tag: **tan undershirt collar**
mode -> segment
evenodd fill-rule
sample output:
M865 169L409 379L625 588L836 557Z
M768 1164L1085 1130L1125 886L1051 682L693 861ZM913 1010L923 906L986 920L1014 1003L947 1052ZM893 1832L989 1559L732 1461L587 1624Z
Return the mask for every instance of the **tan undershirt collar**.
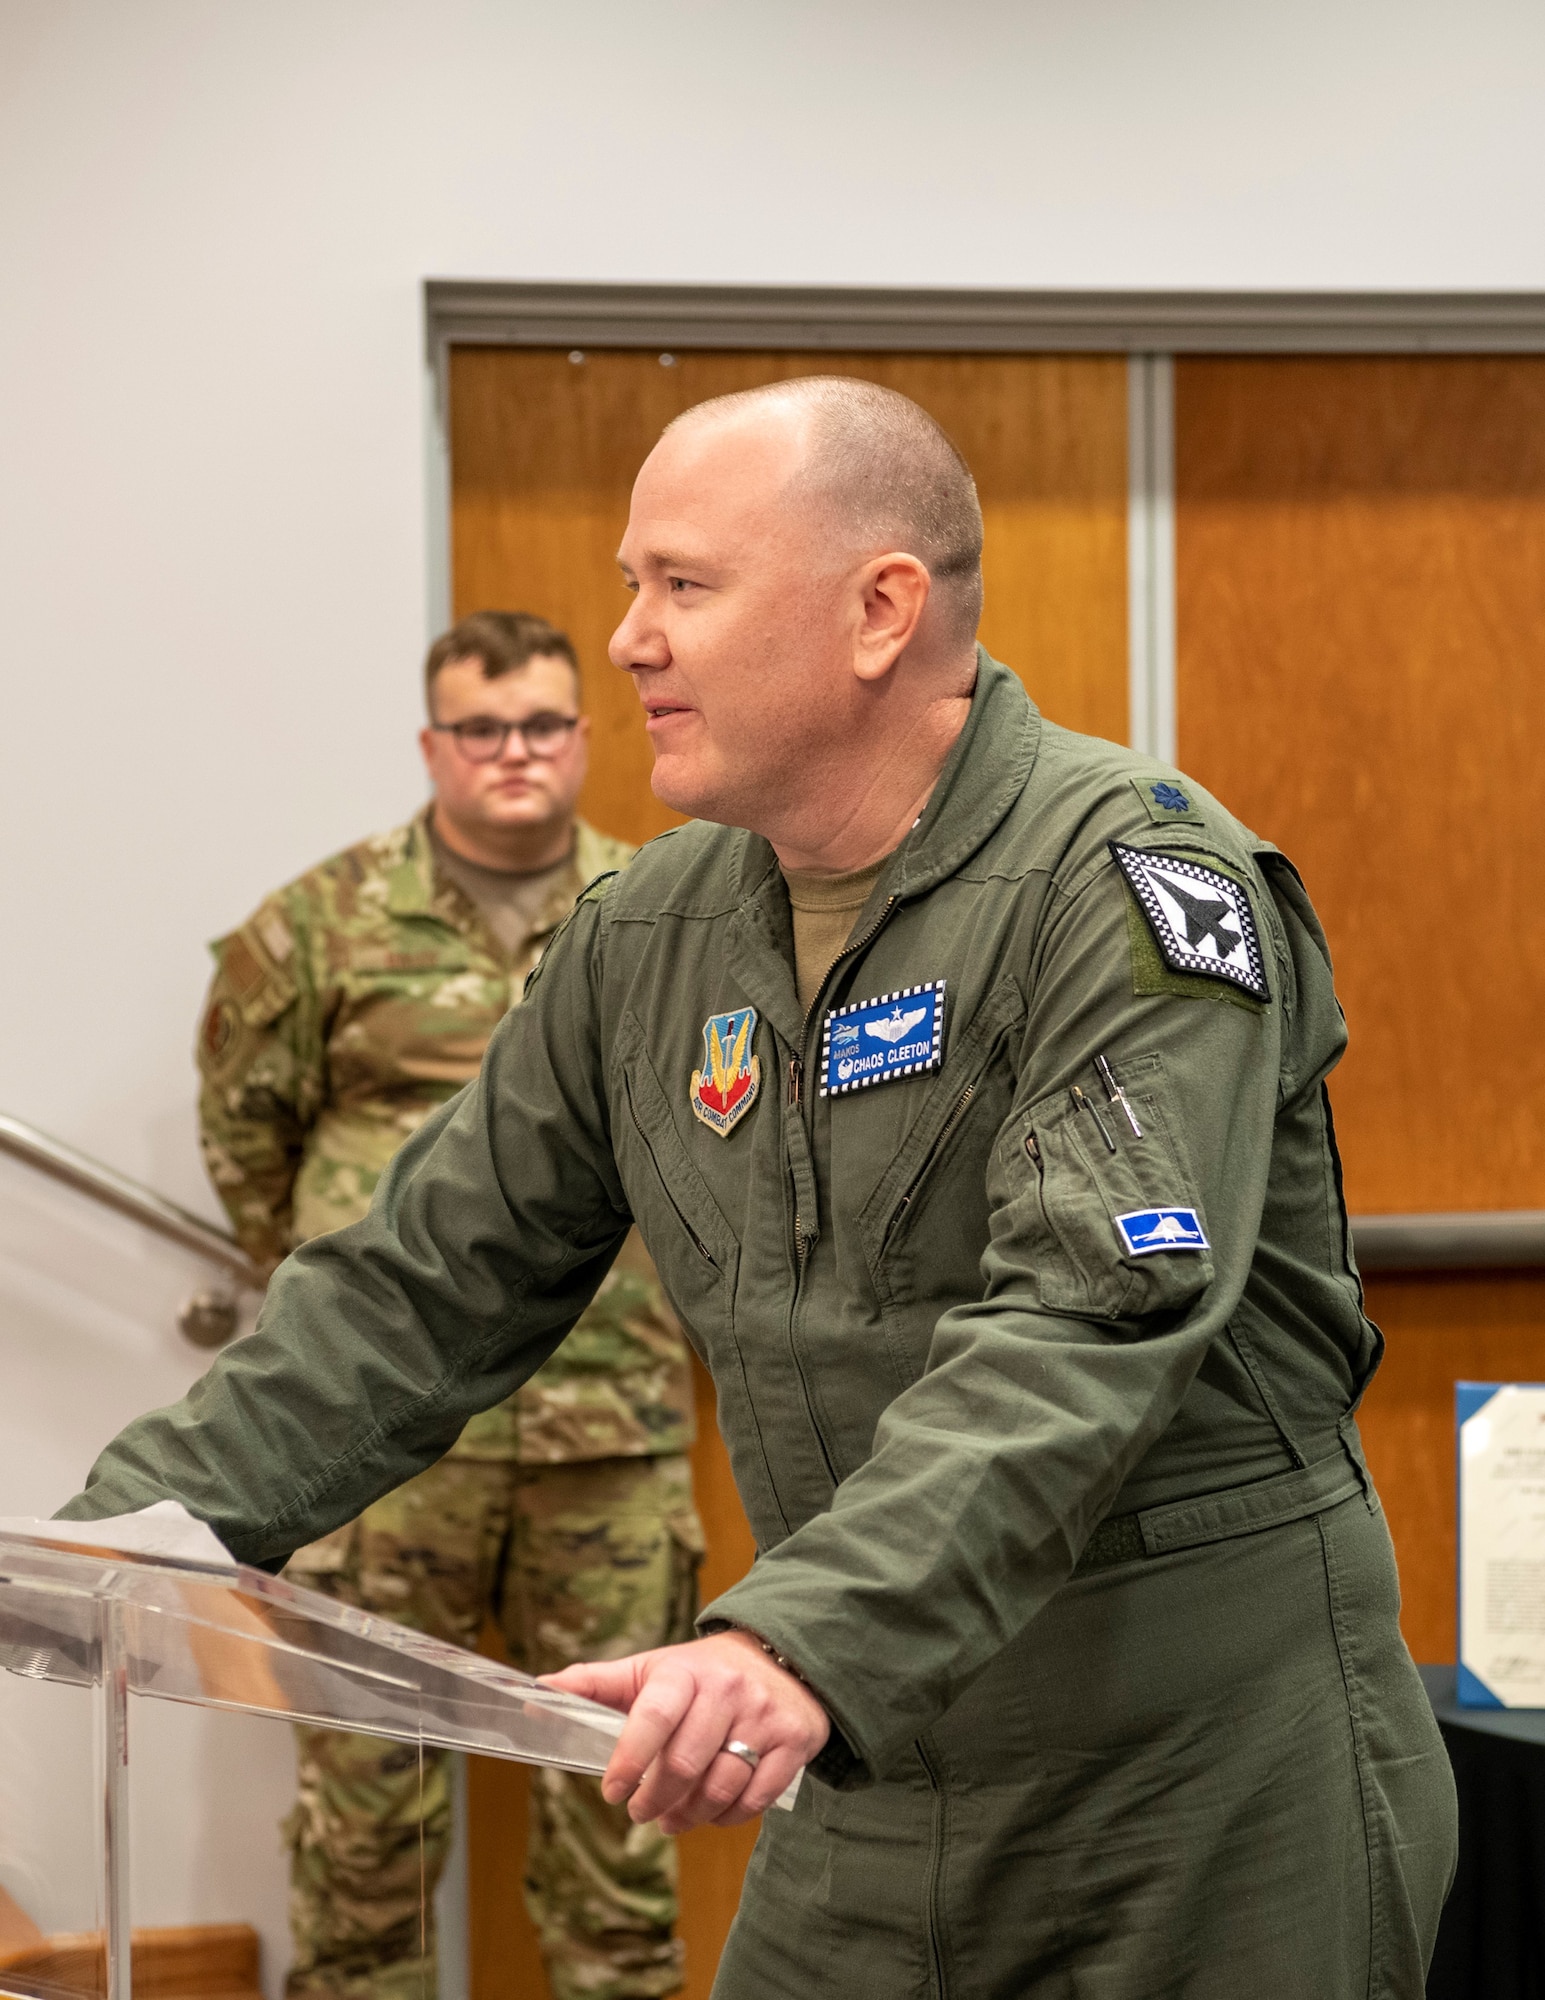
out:
M865 869L839 875L783 870L791 907L795 955L796 986L801 1007L808 1011L830 967L850 939L855 922L889 857L885 857Z
M477 907L487 925L513 962L519 959L537 928L556 887L573 867L573 849L557 862L535 871L500 870L469 860L448 847L430 819L429 830L437 870L457 885Z

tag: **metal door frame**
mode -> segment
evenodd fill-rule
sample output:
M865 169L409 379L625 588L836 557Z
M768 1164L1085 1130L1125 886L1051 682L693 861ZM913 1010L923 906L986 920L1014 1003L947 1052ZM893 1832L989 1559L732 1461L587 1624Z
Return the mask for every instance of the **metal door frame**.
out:
M431 279L425 285L429 622L432 633L450 623L449 349L454 344L589 348L776 349L1124 354L1128 355L1128 594L1129 736L1134 748L1173 762L1176 748L1173 407L1174 354L1545 353L1545 293L1111 292L590 284Z

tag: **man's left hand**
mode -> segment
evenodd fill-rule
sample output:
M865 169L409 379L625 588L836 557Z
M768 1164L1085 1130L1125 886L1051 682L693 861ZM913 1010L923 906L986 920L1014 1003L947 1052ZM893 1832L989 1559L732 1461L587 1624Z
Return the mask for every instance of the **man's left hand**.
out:
M733 1630L611 1662L582 1663L543 1678L546 1683L627 1713L628 1719L602 1780L603 1795L611 1804L626 1800L634 1822L658 1820L664 1832L675 1835L699 1824L737 1825L762 1813L824 1745L832 1728L827 1713L810 1689L774 1661L751 1633ZM756 1765L724 1747L734 1741L756 1754Z

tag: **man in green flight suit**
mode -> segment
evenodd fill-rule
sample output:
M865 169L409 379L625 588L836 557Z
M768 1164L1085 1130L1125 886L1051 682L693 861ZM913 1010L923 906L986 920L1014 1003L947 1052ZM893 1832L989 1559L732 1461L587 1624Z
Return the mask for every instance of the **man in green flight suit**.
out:
M531 614L481 612L437 639L427 659L428 724L420 736L434 798L411 822L326 861L268 899L242 927L220 942L200 1043L202 1137L207 1165L245 1249L272 1268L297 1245L359 1220L397 1148L475 1074L490 1036L584 888L627 864L634 850L577 820L574 807L587 768L575 653L565 634ZM537 1672L688 1636L701 1543L686 1457L693 1421L686 1346L635 1234L557 1354L508 1399L473 1417L440 1461L290 1559L293 1580L469 1647L492 1611L517 1662ZM433 1989L433 1960L420 1941L422 1827L432 1891L451 1831L448 1758L432 1752L421 1780L417 1755L370 1737L299 1730L299 1801L291 1817L293 1994L411 2000ZM673 1842L602 1800L595 1780L545 1771L533 1776L527 1896L558 2000L623 2000L679 1989Z
M941 431L907 399L872 385L817 377L706 404L671 426L639 474L620 561L636 600L611 645L646 709L657 795L695 816L579 902L470 1088L402 1148L363 1223L303 1247L278 1273L262 1321L176 1408L141 1419L109 1446L65 1516L83 1520L177 1496L245 1559L272 1563L422 1464L553 1350L634 1221L708 1366L760 1559L700 1616L695 1641L561 1672L558 1683L629 1712L604 1784L640 1824L732 1823L766 1809L804 1766L794 1810L767 1812L714 1991L720 2000L1418 2000L1455 1849L1452 1778L1398 1624L1395 1564L1353 1415L1380 1353L1353 1264L1324 1081L1346 1041L1323 933L1289 862L1175 770L1044 722L1014 676L976 647L982 523L969 473Z

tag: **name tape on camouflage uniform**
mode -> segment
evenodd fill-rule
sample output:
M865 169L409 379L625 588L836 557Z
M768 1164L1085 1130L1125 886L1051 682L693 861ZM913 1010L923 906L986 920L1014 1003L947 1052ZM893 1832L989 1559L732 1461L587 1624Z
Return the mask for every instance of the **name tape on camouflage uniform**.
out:
M754 1008L747 1007L711 1016L704 1026L704 1068L692 1072L689 1096L693 1115L718 1136L726 1138L751 1108L759 1092L761 1073L759 1058L751 1051L758 1017Z
M1270 999L1259 936L1246 889L1224 874L1179 856L1135 849L1111 841L1110 849L1135 895L1166 964L1172 971L1222 980L1263 1001Z
M937 1068L942 1060L945 980L927 982L829 1011L823 1029L819 1091L822 1096L844 1093Z

